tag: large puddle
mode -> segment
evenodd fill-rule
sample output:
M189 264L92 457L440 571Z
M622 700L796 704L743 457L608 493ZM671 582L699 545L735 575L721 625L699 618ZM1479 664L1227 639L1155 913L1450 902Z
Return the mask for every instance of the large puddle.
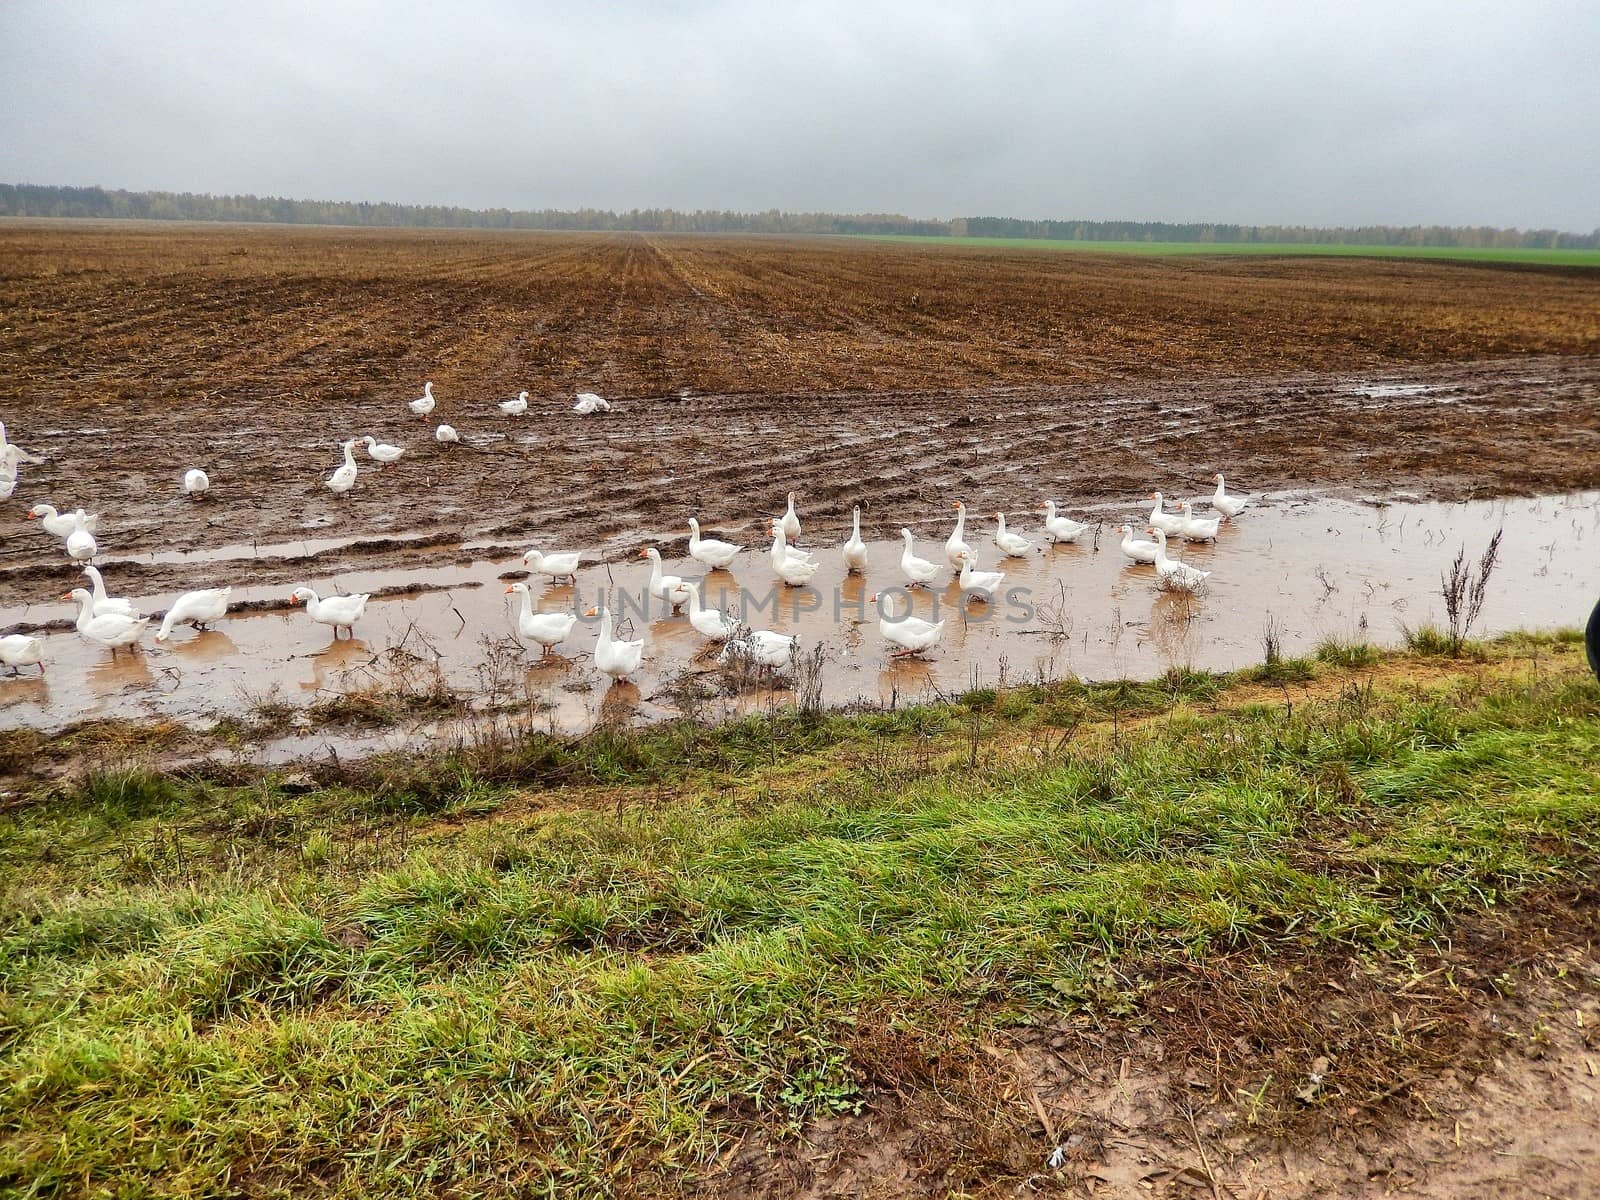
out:
M866 599L876 591L900 588L899 541L872 544L866 575L846 576L836 550L846 531L807 529L802 541L823 564L810 587L776 586L764 548L754 547L705 582L710 602L736 608L751 626L799 633L805 646L823 646L822 696L829 704L905 702L982 684L1038 677L1152 677L1175 665L1229 670L1261 661L1263 630L1273 624L1287 654L1303 653L1327 636L1396 645L1403 626L1442 621L1439 579L1462 544L1474 561L1496 529L1504 528L1501 555L1477 632L1578 626L1600 593L1600 492L1577 495L1469 503L1357 503L1315 497L1266 499L1223 528L1217 544L1181 547L1182 558L1214 572L1205 593L1191 598L1159 592L1150 566L1130 566L1118 550L1114 524L1137 510L1102 509L1100 541L1001 561L986 518L967 531L985 569L1005 569L1004 597L964 606L948 576L912 596L917 615L947 619L943 643L927 660L893 660ZM409 589L371 601L353 639L338 640L299 609L241 611L207 633L179 629L163 647L153 643L154 621L140 653L112 655L69 631L44 633L49 674L0 679L0 725L57 728L86 718L212 715L247 711L267 700L305 706L323 697L384 685L397 665L427 672L433 659L452 689L534 702L553 729L582 730L604 713L650 719L674 711L685 671L710 671L702 640L685 619L641 603L649 565L640 560L586 567L574 588L534 579L541 609L587 608L606 589L646 645L644 665L631 684L614 686L592 666L595 623L581 624L564 647L570 661L543 663L509 645L517 598L505 593L506 576L521 573L520 560L440 563L430 547L413 569L347 573L305 580L323 592ZM234 602L285 602L291 587L249 588L249 559L215 562L208 553L190 586L235 585ZM0 610L0 627L71 619L74 609L52 598L76 582L65 569L60 585L36 585L49 602ZM917 525L919 554L941 560L949 521ZM758 692L718 702L730 711L783 698ZM665 569L694 580L707 573L693 560L675 559ZM173 595L136 597L146 612L162 611ZM1036 520L1024 517L1021 531L1032 536Z

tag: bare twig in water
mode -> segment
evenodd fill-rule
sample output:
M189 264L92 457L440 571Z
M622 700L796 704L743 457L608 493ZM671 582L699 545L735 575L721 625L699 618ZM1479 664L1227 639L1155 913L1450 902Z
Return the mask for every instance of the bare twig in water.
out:
M1503 527L1492 536L1475 568L1467 564L1464 544L1459 550L1448 572L1441 575L1441 591L1449 624L1450 653L1458 657L1472 627L1480 616L1486 597L1487 585L1497 564L1498 550L1503 533Z
M1269 668L1281 661L1281 635L1275 618L1269 616L1263 634L1263 661Z
M1064 584L1059 578L1056 582L1056 594L1054 598L1041 602L1037 607L1036 611L1040 627L1036 632L1045 636L1054 644L1070 640L1073 632L1073 623L1071 615L1067 610L1067 604Z

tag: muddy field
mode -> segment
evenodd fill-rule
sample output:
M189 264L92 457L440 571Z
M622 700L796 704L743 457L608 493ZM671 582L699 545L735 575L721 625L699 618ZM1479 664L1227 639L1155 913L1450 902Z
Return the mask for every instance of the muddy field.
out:
M0 414L12 439L44 455L0 511L0 627L44 630L50 673L0 680L0 730L13 730L10 767L42 777L99 754L343 763L365 752L465 740L501 710L566 732L601 716L719 715L792 699L765 686L690 704L680 686L706 665L682 618L639 612L631 632L648 640L646 668L633 684L609 688L587 659L595 633L582 627L571 660L545 664L506 642L512 603L503 588L528 543L592 551L574 587L539 587L542 607L584 606L602 587L640 592L639 545L655 542L682 575L686 517L753 546L710 594L718 602L774 595L758 534L790 488L827 570L758 623L793 630L824 652L823 700L874 705L1024 678L1155 676L1169 667L1257 664L1268 632L1291 654L1311 653L1321 639L1394 644L1405 626L1437 619L1438 575L1459 547L1507 537L1480 632L1576 624L1600 583L1600 273L1347 260L1135 259L816 241L12 225L0 225ZM865 1116L822 1120L775 1148L755 1136L719 1161L733 1195L948 1194L961 1161L1004 1166L1004 1194L1323 1195L1333 1181L1351 1195L1585 1194L1593 1177L1593 895L1526 901L1515 924L1451 926L1448 945L1385 970L1302 946L1269 969L1243 957L1157 984L1136 1023L1041 1020L985 1051L1015 1076L1015 1093L960 1109L961 1057L920 1062L896 1039L851 1044L878 1090ZM898 581L893 533L908 524L937 558L955 498L968 500L987 567L994 509L1028 513L1048 494L1095 521L1130 517L1151 486L1193 497L1218 467L1258 505L1187 558L1216 572L1212 589L1192 602L1156 592L1148 568L1124 565L1110 535L1004 564L1025 594L983 614L943 580L916 604L952 624L934 663L890 661L862 594ZM115 587L157 613L180 588L231 583L246 606L220 627L119 659L73 635L58 595L78 578L54 541L20 519L39 500L102 511L100 562ZM1263 1077L1310 1081L1318 1137L1257 1154L1255 1087ZM297 581L380 592L355 637L336 642L283 602ZM440 682L446 703L365 724L352 699L397 662ZM408 446L408 456L338 500L323 487L341 438L367 433ZM445 450L405 407L427 377L466 444ZM843 578L833 551L857 502L871 547L867 577ZM1348 679L1276 684L1269 705L1286 716ZM571 393L592 388L615 400L611 415L571 417ZM188 465L212 471L211 497L193 505L178 486ZM535 399L527 417L503 417L493 403L526 387ZM1047 1178L1039 1138L1065 1156L1064 1174ZM383 853L410 852L384 825ZM73 864L50 831L46 858ZM1322 1108L1325 1074L1341 1100Z
M1196 489L1219 466L1248 491L1312 488L1456 498L1566 491L1600 483L1600 276L1594 273L1361 260L1161 260L907 246L845 241L18 224L1 227L0 410L15 438L50 459L26 471L8 512L42 500L103 511L101 544L109 556L359 535L330 567L375 569L409 561L402 533L438 543L549 540L619 555L648 539L678 537L689 513L722 530L748 535L789 487L820 529L862 504L870 537L932 512L958 490L984 509L1029 507L1046 491L1071 504ZM61 576L49 541L17 525L0 544L0 601L14 605ZM402 468L365 474L352 496L336 501L320 483L338 462L338 439L369 433L410 448ZM404 407L426 377L437 383L438 411L467 441L446 452ZM158 565L131 568L122 585L147 591L186 586L188 575ZM198 463L213 473L212 499L191 510L176 486L184 468ZM616 399L611 415L581 421L565 411L581 388ZM535 401L526 418L504 418L493 403L527 387ZM305 564L255 564L252 582L289 581Z

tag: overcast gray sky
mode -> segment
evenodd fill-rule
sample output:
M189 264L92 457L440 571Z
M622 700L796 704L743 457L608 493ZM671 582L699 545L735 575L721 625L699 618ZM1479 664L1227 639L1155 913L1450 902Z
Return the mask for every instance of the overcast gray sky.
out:
M893 211L922 216L993 215L1338 224L1411 222L1545 226L1584 231L1600 226L1600 5L1593 0L1120 0L729 3L714 0L419 3L412 0L0 0L0 180L527 208L644 207Z

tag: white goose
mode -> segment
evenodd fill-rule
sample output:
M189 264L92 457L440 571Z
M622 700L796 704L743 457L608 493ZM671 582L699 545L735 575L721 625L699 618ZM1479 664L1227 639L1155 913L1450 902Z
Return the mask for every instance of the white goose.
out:
M7 444L0 448L0 474L14 478L17 474L21 463L25 461L37 461L25 453L22 448L14 444Z
M1186 500L1182 504L1181 509L1183 521L1180 533L1186 540L1194 542L1215 540L1219 529L1220 518L1205 519L1194 517L1192 502Z
M957 520L952 532L945 545L947 561L953 570L960 571L964 555L972 553L972 548L964 539L964 529L966 510L963 502L953 502L952 506L958 513Z
M697 519L691 517L688 522L691 531L688 546L690 556L713 570L726 570L737 555L742 551L743 547L726 541L702 537Z
M369 458L383 465L387 465L397 462L404 453L404 449L398 446L379 442L370 435L360 439L366 448Z
M197 468L191 468L184 474L183 485L186 493L195 500L200 500L209 489L210 485L209 477L204 470Z
M438 443L447 445L459 443L460 438L454 427L448 424L440 424L435 431L435 439Z
M75 527L65 540L65 550L72 559L79 561L91 561L97 554L97 544L92 534L88 530L79 509L79 513L74 515Z
M14 470L16 461L23 461L39 465L45 461L43 457L25 450L19 445L8 441L6 429L4 423L0 421L0 455L11 461Z
M1031 544L1023 537L1007 529L1005 512L997 512L997 529L993 541L1006 557L1025 557L1032 548Z
M546 575L554 581L566 578L576 585L576 573L579 568L582 552L558 552L546 554L532 547L523 555L522 563L532 571Z
M1250 498L1243 495L1228 495L1225 490L1224 475L1220 472L1215 475L1216 489L1210 499L1211 506L1227 520L1238 515L1250 504Z
M811 552L789 543L790 536L782 525L782 518L767 518L769 534L776 536L781 535L783 543L783 553L787 558L801 563L810 564L816 561L814 556Z
M1091 527L1087 524L1073 520L1063 515L1058 515L1055 501L1047 499L1041 506L1046 514L1043 524L1043 531L1050 544L1073 543Z
M787 505L785 513L779 518L785 538L791 541L797 541L801 531L801 524L796 511L795 500L796 494L793 490L787 494Z
M925 586L935 578L941 569L937 564L917 556L914 552L914 536L908 528L901 528L904 547L900 562L902 570L908 581L909 586Z
M1156 543L1155 567L1159 586L1168 590L1194 592L1201 588L1211 573L1174 559L1169 559L1166 554L1167 534L1151 525L1148 531L1154 536Z
M529 392L525 390L520 392L516 398L497 403L499 409L504 415L513 416L527 413Z
M608 401L593 392L577 393L576 402L572 411L582 415L591 415L597 412L610 412L612 406Z
M88 514L81 508L71 512L59 513L54 506L47 504L36 504L26 515L26 519L39 519L43 528L50 534L65 539L82 523L83 527L92 532L97 532L99 514Z
M555 612L543 613L534 611L532 589L524 582L516 582L506 588L506 594L519 594L521 598L517 624L518 632L526 639L543 646L543 656L550 655L554 647L564 641L570 635L578 620L576 613Z
M670 605L672 613L676 614L689 599L689 593L685 588L680 576L663 574L660 552L653 546L640 550L639 557L651 560L651 574L647 587L648 594L664 601Z
M114 659L117 648L135 646L149 622L149 618L136 618L125 614L109 613L97 616L92 612L93 598L87 590L78 588L62 596L63 600L75 600L79 609L76 625L77 632L85 638L110 648Z
M806 552L788 546L783 526L780 520L769 519L769 530L773 536L770 558L774 571L785 584L796 587L803 586L816 575L821 566Z
M977 592L983 595L986 600L991 598L1005 578L1005 572L979 571L972 569L976 557L970 553L962 554L959 578L959 585L963 593Z
M725 663L740 659L769 671L779 670L791 664L798 642L798 636L781 634L767 630L754 630L728 642L718 659Z
M902 648L894 653L894 658L918 655L936 646L941 638L945 622L932 623L911 615L908 608L907 615L897 620L892 617L892 610L898 605L898 596L884 596L888 610L880 609L879 629L885 640ZM869 604L878 604L879 596L875 594L868 599Z
M326 480L326 486L337 495L347 494L355 485L359 474L359 468L353 453L355 440L348 440L340 444L344 454L344 463Z
M623 641L613 640L611 615L608 606L588 609L586 616L593 617L598 613L600 620L599 636L594 653L596 667L615 681L620 681L639 670L642 660L644 640Z
M424 395L408 403L408 407L413 414L423 417L427 416L435 409L436 399L433 394L433 383L429 381L425 383Z
M302 586L295 589L290 598L290 605L305 603L307 615L314 621L331 626L337 641L339 628L349 629L350 637L354 636L353 624L362 617L370 594L339 595L322 598L310 586Z
M689 593L689 622L694 629L708 639L715 642L724 641L739 630L739 622L720 609L703 604L698 584L686 582L682 585Z
M1148 523L1152 527L1170 535L1181 533L1184 518L1179 514L1171 514L1165 511L1163 494L1158 491L1150 494L1149 498L1154 502Z
M21 666L30 665L39 665L41 675L45 673L42 653L43 649L42 639L20 634L13 634L0 637L0 663L10 668L13 674L19 674Z
M92 608L94 615L103 615L113 612L137 618L140 614L135 604L127 598L108 596L100 570L92 565L86 565L83 569L83 574L89 578L91 586Z
M848 574L865 571L868 559L867 547L861 536L860 523L860 509L857 505L853 510L851 537L841 546L841 554Z
M155 639L156 643L162 643L169 637L174 627L180 624L188 624L197 630L204 630L212 623L224 618L227 613L232 587L197 590L182 593L165 614Z
M1140 540L1134 539L1131 525L1123 524L1117 528L1122 535L1120 543L1121 552L1132 562L1146 564L1155 564L1158 547L1154 541Z

